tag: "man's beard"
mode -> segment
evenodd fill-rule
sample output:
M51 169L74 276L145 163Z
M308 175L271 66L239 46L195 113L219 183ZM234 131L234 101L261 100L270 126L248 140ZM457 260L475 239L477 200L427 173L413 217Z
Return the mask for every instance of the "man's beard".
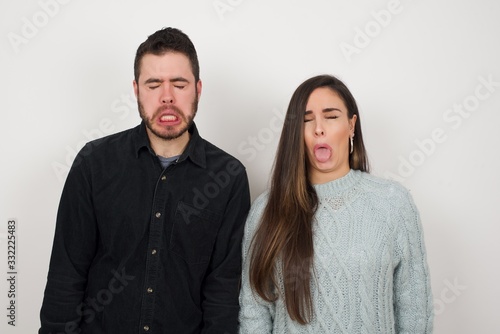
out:
M198 107L198 98L196 94L191 106L192 110L192 115L186 117L182 110L175 106L162 107L158 108L151 118L148 118L145 113L144 108L140 100L140 98L138 95L138 107L140 115L149 130L156 136L164 140L172 140L178 138L184 134L192 126ZM168 126L161 129L168 131L163 133L162 133L154 128L154 119L160 114L167 108L175 111L178 117L184 120L185 126L174 132L174 127Z

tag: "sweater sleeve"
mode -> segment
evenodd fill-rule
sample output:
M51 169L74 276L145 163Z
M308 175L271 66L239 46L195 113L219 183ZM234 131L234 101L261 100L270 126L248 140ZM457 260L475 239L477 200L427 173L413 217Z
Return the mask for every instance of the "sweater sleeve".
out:
M240 334L256 334L254 333L265 334L272 333L273 321L275 310L274 304L264 301L258 294L254 292L250 285L249 277L250 249L252 239L260 221L266 203L265 199L266 195L264 194L254 201L246 222L243 240L242 249L243 268L242 273L242 283L239 300L240 304L240 312L239 316L240 326Z
M396 334L427 334L433 332L433 302L430 284L430 277L427 263L423 232L418 211L409 192L404 188L397 192L401 203L397 209L396 215L398 219L397 229L396 252L398 260L394 272L394 302L395 324Z

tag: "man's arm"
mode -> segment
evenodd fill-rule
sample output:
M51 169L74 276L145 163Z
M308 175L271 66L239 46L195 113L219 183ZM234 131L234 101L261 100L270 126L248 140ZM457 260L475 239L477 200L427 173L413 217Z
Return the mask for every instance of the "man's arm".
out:
M58 333L76 333L81 319L81 309L87 282L87 276L89 267L95 254L97 234L96 221L93 208L91 193L91 182L86 163L81 151L75 160L65 183L58 210L53 246L44 298L40 314L41 324L39 334Z
M202 334L236 334L238 329L238 322L239 304L238 300L241 275L241 245L245 220L250 206L250 198L248 181L245 169L241 165L241 171L232 177L236 178L225 211L222 223L219 230L208 271L202 289L202 304L204 323Z

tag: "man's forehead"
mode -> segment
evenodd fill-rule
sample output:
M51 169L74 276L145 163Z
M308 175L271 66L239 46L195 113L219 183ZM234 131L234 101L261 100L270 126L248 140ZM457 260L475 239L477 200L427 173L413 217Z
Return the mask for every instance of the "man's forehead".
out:
M184 78L187 80L194 80L194 75L192 72L192 68L188 57L181 53L168 52L161 55L147 54L143 56L141 63L141 79L146 80L152 78L156 78L164 80L170 80L173 78Z

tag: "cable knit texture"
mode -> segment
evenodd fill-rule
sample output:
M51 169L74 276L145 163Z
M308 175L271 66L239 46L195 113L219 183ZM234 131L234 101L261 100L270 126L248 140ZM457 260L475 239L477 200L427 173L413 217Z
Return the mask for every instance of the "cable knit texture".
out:
M268 198L267 191L256 199L247 219L243 244L244 265L240 298L240 333L263 334L323 333L364 334L372 333L389 334L409 334L432 333L433 323L433 304L422 229L418 212L408 191L396 182L382 179L363 172L351 170L345 177L323 184L314 186L319 198L318 208L313 223L314 243L314 270L311 285L314 313L312 321L305 326L291 320L287 313L283 298L284 294L281 266L277 266L280 297L275 303L264 302L251 288L249 282L249 249L252 238L259 223Z

